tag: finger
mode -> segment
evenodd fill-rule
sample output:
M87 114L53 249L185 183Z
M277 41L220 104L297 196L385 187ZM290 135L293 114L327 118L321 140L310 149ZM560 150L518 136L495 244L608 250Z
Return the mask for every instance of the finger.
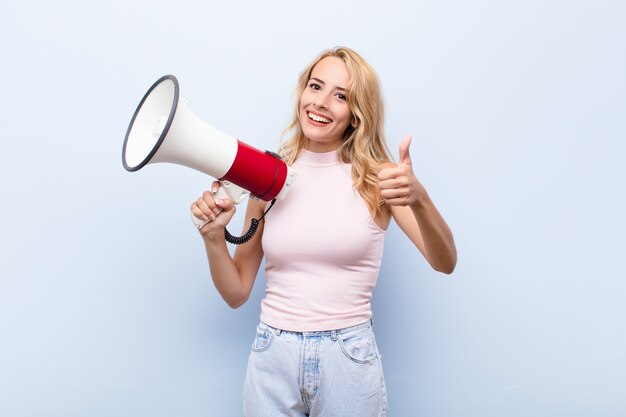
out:
M396 189L404 187L405 187L409 184L408 183L405 175L401 177L397 177L381 181L377 184L380 190L392 189Z
M196 203L199 209L206 218L206 219L203 220L214 220L216 215L215 215L210 207L202 200L201 200Z
M203 200L209 207L213 207L215 205L215 201L213 193L210 191L204 191L202 195L199 199L199 200Z
M225 227L229 223L236 211L236 207L233 202L229 199L221 199L217 201L220 205L220 207L223 207L220 213L216 218L217 222Z
M197 218L207 221L209 220L209 217L200 209L196 203L193 203L191 207L191 211L193 215Z
M392 189L389 189L381 190L380 195L388 204L390 200L392 200L402 198L406 198L408 194L408 188L396 188Z
M385 203L389 206L404 206L408 205L408 198L403 196L401 197L390 199L384 199Z
M222 184L218 181L214 181L211 187L212 193L216 193L221 185Z
M216 201L217 208L218 206L221 211L227 211L232 210L234 206L234 202L230 199L221 199Z
M403 168L399 167L395 167L393 168L388 168L381 170L378 174L378 178L381 182L382 181L395 178L405 174L405 172Z
M212 192L206 191L203 194L202 199L207 205L213 213L214 215L218 215L220 210L216 207L214 196Z
M207 193L210 195L212 193L205 192L202 197L197 200L196 203L199 208L204 214L208 216L209 219L214 219L219 212L218 209L216 214L216 209L215 202L211 196L206 196Z
M411 164L411 160L410 156L409 149L412 139L411 135L406 135L402 140L399 147L399 163L402 164Z

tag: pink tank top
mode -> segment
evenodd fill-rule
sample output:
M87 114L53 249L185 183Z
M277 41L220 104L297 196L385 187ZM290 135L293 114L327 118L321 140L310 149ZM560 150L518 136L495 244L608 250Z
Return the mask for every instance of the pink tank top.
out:
M298 175L285 199L277 202L266 216L262 240L262 244L266 259L266 293L261 305L261 320L270 326L285 330L298 331L318 331L340 329L368 321L371 317L371 296L378 277L383 250L385 231L376 225L359 193L354 189L351 174L351 165L340 162L335 151L327 153L315 153L304 150L293 166Z

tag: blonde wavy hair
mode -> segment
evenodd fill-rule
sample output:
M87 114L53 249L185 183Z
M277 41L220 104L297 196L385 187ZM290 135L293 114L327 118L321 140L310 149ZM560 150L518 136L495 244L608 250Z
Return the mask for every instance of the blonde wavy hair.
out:
M384 164L392 160L386 142L383 129L384 119L384 107L379 80L373 68L357 52L345 47L336 47L321 53L300 73L296 90L295 110L290 122L284 131L283 136L292 131L293 135L289 140L282 142L279 152L289 166L293 164L302 150L306 148L308 142L303 132L299 119L299 109L300 97L307 87L313 69L318 62L327 57L336 57L342 59L346 66L349 74L348 95L347 103L356 122L356 127L349 125L344 133L338 152L340 158L343 162L352 164L352 175L354 187L365 201L373 216L388 210L379 195L377 175Z

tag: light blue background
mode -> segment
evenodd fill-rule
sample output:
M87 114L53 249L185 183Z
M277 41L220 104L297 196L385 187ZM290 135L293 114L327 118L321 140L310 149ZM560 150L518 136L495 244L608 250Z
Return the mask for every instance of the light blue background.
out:
M293 94L298 72L321 50L343 44L358 50L379 71L388 110L386 129L394 155L404 133L415 135L411 151L415 169L454 232L460 258L452 278L433 272L395 225L389 229L381 276L374 297L375 325L386 368L391 416L478 417L626 416L626 287L624 269L626 190L626 4L622 1L325 1L191 1L1 1L0 19L0 187L0 415L9 417L130 416L241 416L241 385L265 282L260 273L250 301L238 311L229 309L212 286L201 240L188 218L188 206L210 183L210 177L174 165L152 165L133 175L121 168L121 144L132 113L148 86L163 74L175 73L192 110L212 125L259 148L275 149L291 114ZM241 228L241 210L232 229Z

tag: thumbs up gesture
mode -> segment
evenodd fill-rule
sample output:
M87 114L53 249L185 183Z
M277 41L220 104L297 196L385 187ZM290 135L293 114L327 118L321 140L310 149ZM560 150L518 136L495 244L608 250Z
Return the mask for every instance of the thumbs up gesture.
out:
M402 140L399 147L399 161L397 166L393 167L390 164L388 168L382 169L378 174L380 194L387 205L391 206L405 206L419 204L423 202L427 194L424 188L415 176L413 172L409 149L412 139L410 135L406 135Z

